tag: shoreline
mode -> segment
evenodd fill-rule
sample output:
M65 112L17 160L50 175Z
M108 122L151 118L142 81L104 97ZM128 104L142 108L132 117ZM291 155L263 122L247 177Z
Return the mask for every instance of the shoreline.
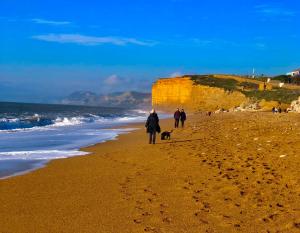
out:
M90 152L87 152L83 149L90 147L100 144L105 143L108 141L117 140L118 136L123 134L127 134L137 129L130 127L131 124L139 124L137 123L128 123L130 124L119 127L113 127L105 129L101 129L101 130L105 130L118 131L116 135L111 137L111 138L82 147L72 150L75 152L83 152L82 154L72 155L68 155L68 157L57 158L49 159L41 159L35 160L33 159L29 160L15 159L7 160L3 160L0 162L6 163L6 166L2 164L4 168L4 170L7 170L7 171L2 174L0 172L0 180L2 180L17 176L24 175L39 169L42 169L48 165L51 161L56 160L65 159L73 157L82 156L87 156L91 154ZM12 170L8 171L7 166L7 162L9 167L10 165Z
M188 116L186 127L175 130L170 141L157 141L157 145L149 145L142 123L130 124L130 127L139 127L139 129L128 134L118 135L117 139L86 147L80 149L92 153L88 156L80 156L50 161L47 166L29 173L0 181L0 188L5 191L0 193L0 220L1 230L6 233L41 232L72 232L133 233L150 232L165 233L234 232L298 232L300 225L299 172L300 160L300 144L290 146L293 140L300 140L298 127L300 116L295 114L275 115L271 113L224 113L208 117L203 114ZM173 129L173 119L160 120L162 130Z
M2 180L10 178L16 176L24 175L33 171L38 170L36 169L41 169L47 165L47 163L51 160L39 160L41 161L35 160L5 160L6 166L2 165L4 167L5 167L7 171L7 163L9 163L13 164L13 169L12 167L10 171L2 172L0 175L0 180ZM1 168L1 164L0 166Z

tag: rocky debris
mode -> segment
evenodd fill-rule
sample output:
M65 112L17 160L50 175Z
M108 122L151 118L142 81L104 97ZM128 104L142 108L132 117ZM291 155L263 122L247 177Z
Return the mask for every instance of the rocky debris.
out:
M237 107L232 108L228 111L231 112L236 112L251 111L257 111L261 109L261 108L258 102L253 103L243 104Z
M220 113L229 112L229 111L222 108L217 110L213 113L217 114Z
M286 110L293 112L297 112L300 113L300 98L299 96L298 100L293 101L291 104L290 108Z

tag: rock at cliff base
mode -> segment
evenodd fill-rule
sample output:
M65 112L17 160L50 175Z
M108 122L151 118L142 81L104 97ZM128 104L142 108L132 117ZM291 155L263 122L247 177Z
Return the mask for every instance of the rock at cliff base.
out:
M298 100L293 101L291 104L291 106L289 110L293 112L297 112L300 113L300 98L299 96Z

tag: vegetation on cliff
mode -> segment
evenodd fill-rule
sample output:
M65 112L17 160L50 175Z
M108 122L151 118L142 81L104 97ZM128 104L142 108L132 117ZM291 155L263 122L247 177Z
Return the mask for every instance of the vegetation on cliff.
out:
M224 79L216 78L212 75L190 75L191 78L196 84L203 85L211 87L223 88L224 90L231 91L236 90L239 82L233 79Z
M275 88L271 90L259 91L260 90L242 91L243 95L244 93L247 97L252 98L258 100L275 101L282 103L290 104L293 101L297 99L300 95L300 90L291 90L283 88Z
M294 100L298 99L300 95L300 89L291 89L274 87L268 90L260 90L259 86L265 84L258 80L246 78L238 77L231 76L227 77L225 76L221 78L214 75L189 75L196 85L205 85L205 86L221 88L227 91L239 91L247 97L256 101L266 100L267 101L276 101L282 103L290 104ZM231 79L230 77L235 77Z

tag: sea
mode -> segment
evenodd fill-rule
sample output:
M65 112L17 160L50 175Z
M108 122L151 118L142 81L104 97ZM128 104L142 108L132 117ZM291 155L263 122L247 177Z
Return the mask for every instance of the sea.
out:
M135 129L125 129L121 127L130 123L141 122L145 122L148 113L140 110L129 110L118 108L92 107L80 106L16 103L0 102L0 179L25 173L44 166L49 161L55 159L60 159L75 156L89 155L88 153L80 150L80 148L115 139L118 135L126 133Z

